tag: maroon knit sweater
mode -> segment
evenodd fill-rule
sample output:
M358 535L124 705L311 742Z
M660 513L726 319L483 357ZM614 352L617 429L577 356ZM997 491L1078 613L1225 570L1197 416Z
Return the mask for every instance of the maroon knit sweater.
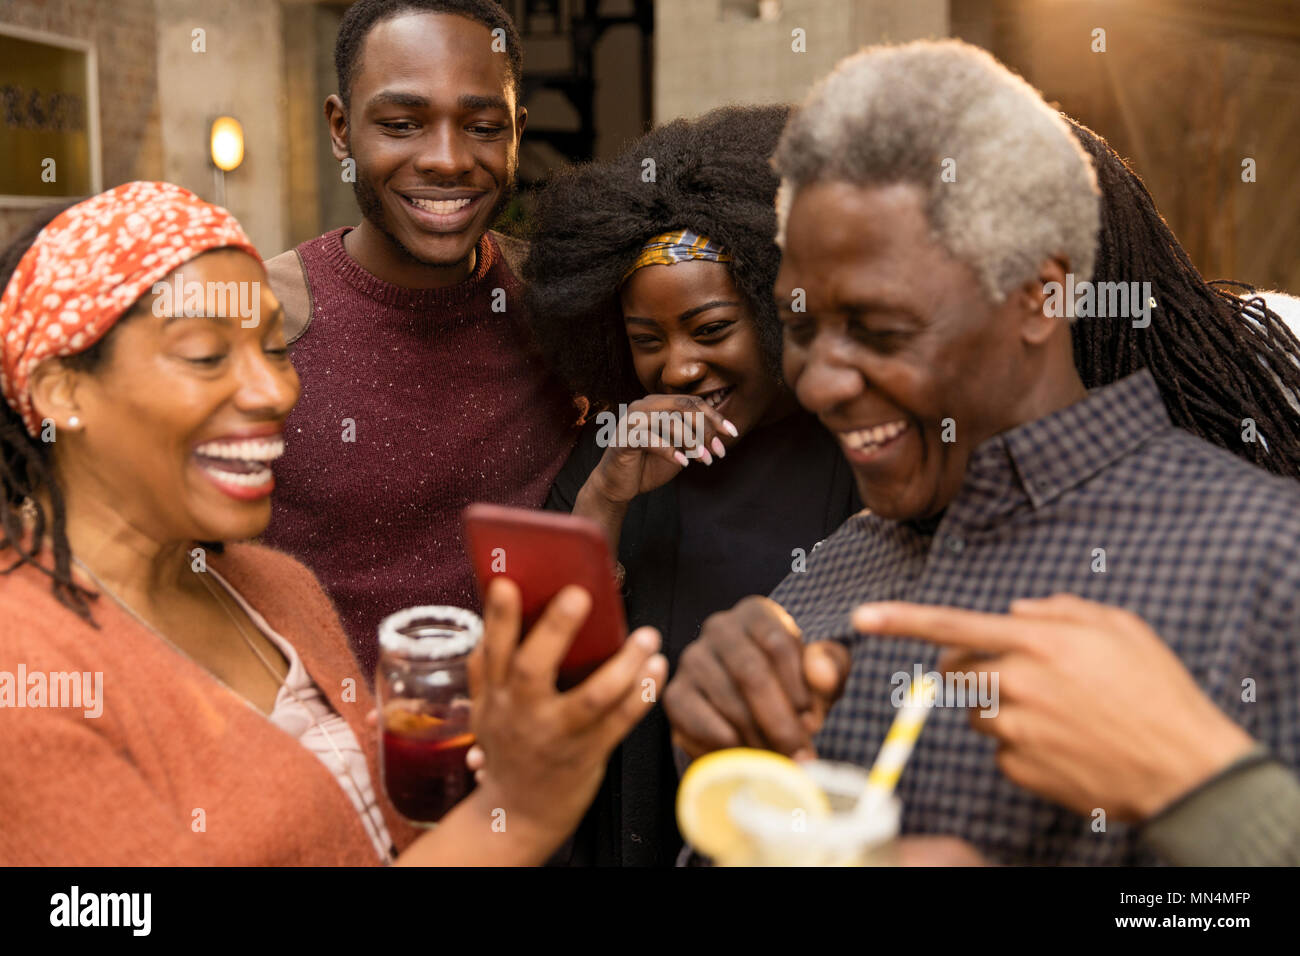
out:
M301 398L285 425L286 453L274 466L273 516L263 541L298 557L314 571L334 601L364 674L373 675L377 654L376 629L383 616L415 604L446 604L477 609L479 602L462 540L461 511L470 502L481 501L539 508L576 438L577 409L529 349L521 317L523 290L490 233L479 241L475 273L449 289L410 290L377 279L346 253L341 228L299 246L312 304L310 324L293 347L292 360L302 380ZM506 312L493 312L494 289L504 289Z

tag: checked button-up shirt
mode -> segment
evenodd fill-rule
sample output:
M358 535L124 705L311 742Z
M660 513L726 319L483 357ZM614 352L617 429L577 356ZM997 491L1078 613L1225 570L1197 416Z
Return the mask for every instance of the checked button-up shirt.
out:
M806 571L789 575L771 595L795 617L807 640L837 639L851 648L853 664L844 694L831 711L816 742L820 757L870 765L897 711L891 699L904 674L931 670L940 650L927 642L855 634L849 621L852 608L865 601L902 600L1004 614L1013 599L1066 592L1135 612L1166 641L1215 704L1293 770L1300 764L1300 482L1272 475L1173 426L1154 381L1145 370L1092 392L1078 403L985 441L971 456L962 488L935 524L898 523L863 512L853 517L811 554ZM968 709L940 705L933 710L899 783L904 833L954 834L970 841L994 862L1032 864L1143 864L1160 862L1140 846L1136 829L1096 814L1078 816L1015 785L996 768L995 741L970 729Z

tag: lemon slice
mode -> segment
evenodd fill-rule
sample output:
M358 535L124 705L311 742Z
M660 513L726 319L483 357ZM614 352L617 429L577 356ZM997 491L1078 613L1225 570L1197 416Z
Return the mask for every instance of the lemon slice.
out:
M741 789L747 789L758 800L776 809L803 810L810 816L821 817L830 814L831 809L824 791L795 761L773 752L746 748L732 748L708 754L690 765L679 786L676 808L679 827L685 839L696 851L724 864L749 856L747 838L732 822L728 809L729 800Z

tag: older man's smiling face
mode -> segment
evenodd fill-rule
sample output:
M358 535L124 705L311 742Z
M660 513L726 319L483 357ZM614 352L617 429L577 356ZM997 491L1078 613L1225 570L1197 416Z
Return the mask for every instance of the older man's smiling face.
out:
M1014 295L1000 307L988 301L972 268L954 258L930 235L921 188L907 183L871 188L828 181L803 187L796 195L787 222L784 258L775 289L784 327L784 371L801 404L816 415L837 438L852 467L866 507L889 520L931 517L944 509L960 489L971 452L987 438L1019 423L1027 390L1027 354L1017 316L1025 302ZM806 312L791 310L795 289L805 290ZM956 441L943 441L948 419Z

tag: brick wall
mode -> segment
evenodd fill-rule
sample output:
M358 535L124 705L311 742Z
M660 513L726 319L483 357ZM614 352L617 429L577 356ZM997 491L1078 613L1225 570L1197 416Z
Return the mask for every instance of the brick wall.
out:
M155 13L153 0L0 0L0 23L92 41L97 49L103 185L104 189L134 179L161 179L163 167L157 96ZM0 208L0 244L6 243L32 217L33 209Z

